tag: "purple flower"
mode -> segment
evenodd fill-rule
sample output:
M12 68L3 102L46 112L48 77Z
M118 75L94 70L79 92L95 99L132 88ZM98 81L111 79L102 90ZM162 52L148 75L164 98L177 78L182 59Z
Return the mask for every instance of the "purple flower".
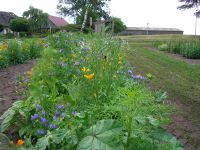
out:
M31 119L34 120L38 119L39 115L37 114L33 114L35 115L31 116Z
M53 116L53 119L56 120L57 118L57 116Z
M76 116L74 115L76 115L76 111L75 111L71 113L73 114L72 115Z
M57 116L61 113L57 111L55 113L56 117Z
M59 110L63 110L64 109L64 105L58 105L57 108Z
M136 79L145 80L146 78L144 76L136 75L131 75L131 78Z
M45 131L43 130L37 130L37 134L42 135L46 134L45 133Z
M83 48L84 51L86 51L90 50L90 48Z
M131 74L133 73L132 70L128 70L128 73Z
M79 66L80 64L80 62L76 62L75 61L74 66Z
M42 109L42 114L45 115L47 113L43 110Z
M48 122L46 118L41 118L41 122L44 124L46 124Z
M61 116L64 117L65 115L65 113L62 113Z
M60 49L59 51L60 53L64 53L64 49Z
M56 129L58 127L56 125L50 124L50 128L52 129Z
M57 62L58 65L62 67L65 67L67 64L63 62Z
M37 109L40 110L42 110L42 106L41 105L37 105Z

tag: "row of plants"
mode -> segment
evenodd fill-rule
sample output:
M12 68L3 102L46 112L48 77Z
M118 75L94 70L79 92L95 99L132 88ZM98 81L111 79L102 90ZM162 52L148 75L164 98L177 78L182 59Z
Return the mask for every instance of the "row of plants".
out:
M13 40L8 40L0 42L0 69L3 68L7 67L11 65L14 65L23 63L28 60L40 57L41 55L42 50L44 49L44 45L46 42L46 40L40 39L26 39L22 40L18 39L11 39Z
M75 149L80 150L129 150L136 149L140 150L144 149L153 150L159 149L170 150L182 149L181 144L170 134L165 131L162 126L169 122L168 116L171 109L171 106L164 106L163 102L166 96L165 93L154 93L145 88L143 82L152 77L150 74L143 76L136 74L133 67L127 67L123 50L127 50L128 48L126 43L108 35L89 34L89 35L65 33L58 33L48 37L50 45L43 52L42 57L34 68L29 73L31 77L29 81L25 83L28 89L27 93L28 97L24 100L18 101L2 115L3 121L1 125L1 139L4 139L2 146L6 147L17 146L18 150L24 148L42 150L48 149L55 150L71 150ZM3 134L13 126L18 129L18 135L20 137L12 142Z
M164 43L157 42L156 41L154 45L158 47L161 51L166 51L172 53L180 54L185 57L188 58L199 59L200 57L200 44L199 40L188 40L190 41L182 40L174 40L176 41L162 42Z

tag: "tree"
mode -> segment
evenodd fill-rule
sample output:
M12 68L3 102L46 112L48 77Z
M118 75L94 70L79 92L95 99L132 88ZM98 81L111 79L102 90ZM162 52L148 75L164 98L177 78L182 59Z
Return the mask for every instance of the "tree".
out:
M0 32L4 31L2 30L4 29L2 24L0 24Z
M14 18L16 19L12 19L10 22L10 27L12 31L19 32L25 32L29 31L30 27L30 25L28 21L29 20L27 20L23 18Z
M179 0L179 2L184 3L183 5L176 7L179 9L185 10L186 9L196 8L197 11L194 13L198 18L200 15L200 11L198 7L200 6L200 0Z
M81 24L85 21L83 20L86 19L86 26L90 25L89 24L89 18L92 17L93 21L95 21L99 18L109 19L109 11L108 2L111 0L70 0L70 5L68 2L69 0L59 0L57 7L59 11L58 13L64 16L70 16L75 18L77 24ZM87 14L86 17L85 19L85 14Z
M120 18L114 17L112 18L114 19L110 19L114 21L114 33L118 33L124 31L126 29L126 25L124 24ZM111 22L107 24L107 31L110 32L112 31L112 22Z
M47 13L43 13L43 11L39 9L35 8L32 6L30 6L28 11L24 11L23 16L24 17L29 20L31 28L31 30L36 30L40 29L40 30L48 25L48 15Z

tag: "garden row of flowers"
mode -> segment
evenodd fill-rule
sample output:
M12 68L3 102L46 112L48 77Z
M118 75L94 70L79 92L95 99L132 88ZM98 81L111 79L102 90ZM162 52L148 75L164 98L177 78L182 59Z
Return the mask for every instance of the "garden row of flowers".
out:
M17 39L10 39L12 40L8 40L0 42L0 69L3 68L7 67L11 65L14 65L23 63L28 60L40 57L41 53L41 52L44 48L44 44L46 43L46 40L40 39L23 39L25 40Z
M18 101L2 115L3 121L1 125L1 132L4 133L13 126L18 129L18 139L12 139L13 143L9 145L10 141L3 133L1 136L8 140L4 144L5 148L15 144L18 149L23 148L43 150L47 149L56 150L84 150L109 150L156 149L165 149L174 150L181 147L180 143L173 136L166 132L161 126L169 122L168 115L170 107L163 105L163 95L154 93L145 88L143 83L152 75L144 76L135 74L134 68L126 66L126 58L123 51L129 50L126 43L114 37L107 35L88 35L64 33L58 33L48 37L48 46L43 52L42 57L34 68L30 72L30 80L25 83L28 89L28 97L24 100Z

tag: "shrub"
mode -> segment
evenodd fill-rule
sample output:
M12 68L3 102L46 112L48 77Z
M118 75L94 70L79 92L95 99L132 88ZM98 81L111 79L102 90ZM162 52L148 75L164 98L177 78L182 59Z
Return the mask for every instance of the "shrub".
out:
M10 27L12 31L19 32L25 32L29 31L30 27L30 25L28 21L29 20L27 20L23 18L15 18L17 19L12 19L10 22Z
M166 44L161 44L163 45L159 45L158 48L162 51L167 51L168 49L168 45Z

